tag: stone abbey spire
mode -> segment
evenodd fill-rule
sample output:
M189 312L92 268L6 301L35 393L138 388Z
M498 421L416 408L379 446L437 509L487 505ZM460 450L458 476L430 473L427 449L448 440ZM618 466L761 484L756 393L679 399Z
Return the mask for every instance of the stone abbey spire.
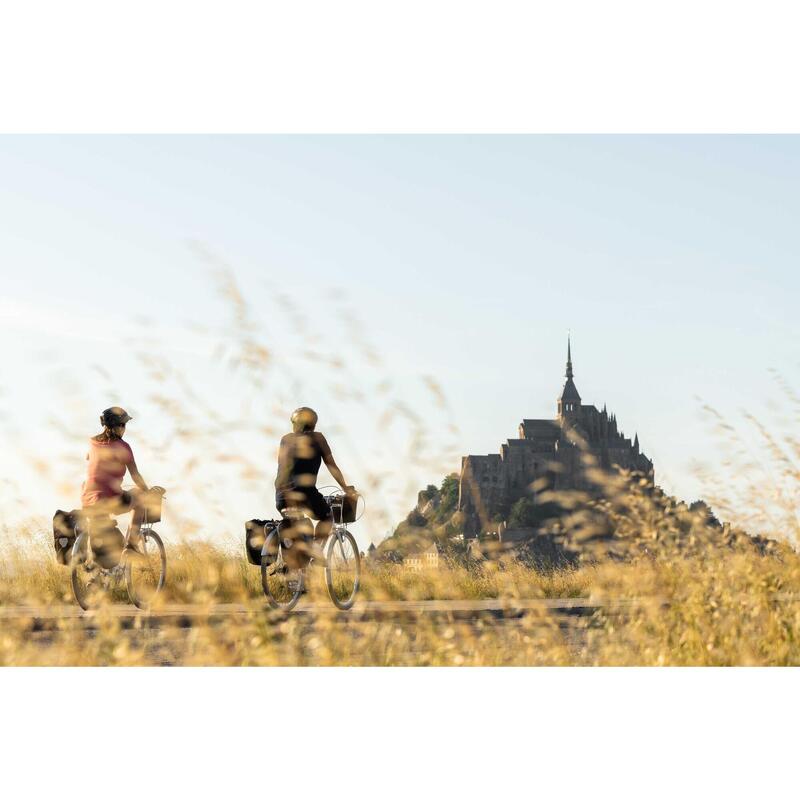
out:
M566 380L562 392L557 401L557 409L559 418L571 418L577 416L580 410L581 402L581 398L575 385L573 379L574 375L571 356L571 341L568 335L568 350L565 376Z
M571 357L571 338L568 333L568 349L566 370L565 377L569 378L573 378L573 373Z

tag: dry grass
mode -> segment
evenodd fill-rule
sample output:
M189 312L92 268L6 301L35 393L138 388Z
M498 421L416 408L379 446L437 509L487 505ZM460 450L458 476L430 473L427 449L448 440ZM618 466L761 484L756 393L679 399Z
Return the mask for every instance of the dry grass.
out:
M268 611L261 594L257 569L248 565L242 556L204 544L169 548L169 580L162 600L166 603L192 603L199 609L190 628L140 617L132 624L112 613L124 602L124 593L84 621L68 619L37 629L29 619L5 619L0 637L0 664L121 665L178 663L188 665L760 665L800 664L800 559L788 549L775 556L720 548L686 556L648 557L543 573L512 561L449 566L416 576L393 564L365 569L361 601L402 600L499 598L512 607L518 600L583 597L598 607L581 617L532 608L521 616L504 620L488 616L464 618L452 613L363 617L358 606L345 616L329 612L320 571L311 571L310 594L288 617ZM7 563L1 584L3 606L72 604L67 570L27 549L28 557L17 555ZM239 603L244 610L235 616L215 617L212 612L217 603Z
M367 601L396 600L472 600L500 598L548 598L588 596L596 569L592 567L540 572L508 558L500 562L489 561L464 565L445 560L439 569L415 574L396 564L365 561L359 597ZM161 597L163 604L260 602L263 597L258 568L248 564L243 552L231 552L208 542L198 542L168 546L168 579ZM0 604L7 606L44 606L61 603L75 603L69 581L69 569L56 563L50 550L52 546L44 536L32 534L22 546L13 548L4 566L0 568ZM311 580L322 575L321 570L310 569ZM319 599L325 599L324 586L319 584Z

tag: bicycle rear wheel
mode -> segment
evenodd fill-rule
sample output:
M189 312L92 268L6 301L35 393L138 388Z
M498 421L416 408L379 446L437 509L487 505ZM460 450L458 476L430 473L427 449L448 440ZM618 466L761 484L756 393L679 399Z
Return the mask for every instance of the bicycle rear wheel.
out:
M143 610L149 609L158 593L163 589L166 576L166 555L163 543L159 535L155 531L149 530L141 530L140 547L143 555L126 555L125 570L125 577L129 598L134 605Z
M334 531L329 537L326 552L326 566L325 571L327 588L330 597L335 606L342 610L348 610L353 606L360 583L360 558L358 548L355 540L351 533L345 529L340 529Z
M268 536L265 543L265 551L261 559L261 575L263 591L271 607L277 610L289 611L296 605L303 591L304 577L302 570L289 567L284 560L278 531L272 531Z
M89 544L85 534L81 534L73 547L71 562L70 576L73 593L78 604L84 611L88 611L97 606L102 596L102 578L100 566L93 560Z

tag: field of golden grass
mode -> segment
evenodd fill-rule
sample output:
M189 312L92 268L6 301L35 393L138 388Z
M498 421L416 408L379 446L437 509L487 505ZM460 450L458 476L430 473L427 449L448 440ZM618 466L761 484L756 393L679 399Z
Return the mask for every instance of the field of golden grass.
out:
M43 628L24 616L4 619L0 642L0 665L141 665L146 664L235 665L786 665L800 664L800 560L789 547L772 554L713 548L683 556L676 553L600 562L568 569L541 571L509 558L473 563L446 563L441 569L417 575L389 563L365 568L359 604L381 600L496 599L511 607L536 598L585 598L587 607L581 615L565 614L529 603L524 613L503 618L486 614L363 615L358 603L351 613L327 613L325 588L319 570L311 570L310 590L295 611L285 616L268 610L261 594L258 571L240 554L201 544L169 546L169 576L162 604L194 604L198 610L190 625L167 621L157 624L145 614L127 620L112 613L126 602L124 590L86 619L63 619ZM57 565L43 540L35 538L5 561L0 588L1 607L74 605L66 569ZM223 603L238 603L244 610L233 617L214 617L214 606Z

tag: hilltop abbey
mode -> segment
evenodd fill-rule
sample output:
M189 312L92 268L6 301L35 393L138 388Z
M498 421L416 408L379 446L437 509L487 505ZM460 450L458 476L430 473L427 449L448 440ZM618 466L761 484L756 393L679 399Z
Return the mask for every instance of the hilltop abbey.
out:
M501 447L499 454L470 455L463 458L459 486L459 510L464 515L464 535L474 536L498 520L507 518L512 504L524 496L533 497L534 503L542 490L566 491L583 490L596 495L596 485L587 480L582 460L584 450L593 455L601 468L608 470L615 468L641 472L653 480L653 464L640 450L637 434L632 441L619 431L615 415L583 403L573 380L571 345L569 339L564 387L557 401L557 417L553 419L523 419L519 427L519 438L507 440ZM577 445L578 438L586 445L582 448Z

